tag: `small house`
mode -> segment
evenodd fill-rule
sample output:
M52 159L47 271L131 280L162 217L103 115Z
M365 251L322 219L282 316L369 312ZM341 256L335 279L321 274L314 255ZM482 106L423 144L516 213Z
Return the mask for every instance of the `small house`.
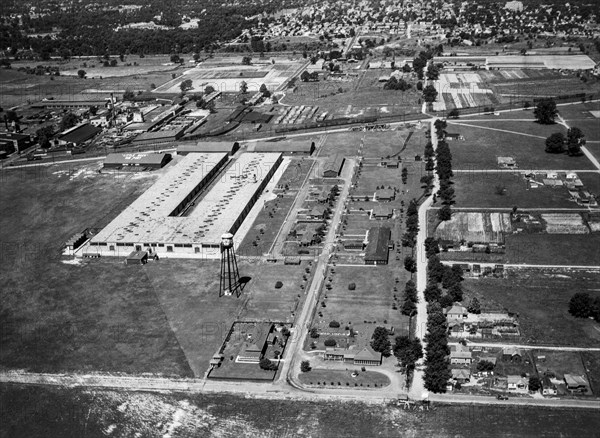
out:
M454 349L453 347L450 356L450 364L463 364L470 365L472 361L472 354L468 347L461 345L463 344L458 344Z
M528 380L524 377L517 375L508 375L507 377L508 391L526 391L528 386Z
M523 358L523 354L521 350L519 348L513 347L504 347L502 351L502 360L504 361L517 362L521 362Z
M321 220L325 218L326 213L327 209L325 206L318 205L318 206L313 207L308 214L311 219L317 219Z
M393 209L389 207L381 205L377 205L372 209L371 214L371 219L382 220L388 219L392 218L393 214Z
M362 365L377 366L381 365L382 361L382 353L376 352L369 346L365 346L364 348L354 355L354 365Z
M512 157L497 157L497 162L499 167L502 168L516 168L517 166L515 159Z
M586 393L589 387L589 384L587 380L584 376L580 375L572 374L564 374L564 380L568 391Z
M542 394L545 396L552 396L557 395L558 391L557 392L557 387L551 380L548 376L544 376L542 380Z
M453 379L458 383L465 383L470 381L471 374L469 369L452 369L451 371L452 379Z
M454 305L448 308L445 312L448 319L464 319L468 317L468 311L464 306L455 303Z
M377 189L375 193L375 198L377 201L388 202L394 200L396 195L395 190L391 189Z

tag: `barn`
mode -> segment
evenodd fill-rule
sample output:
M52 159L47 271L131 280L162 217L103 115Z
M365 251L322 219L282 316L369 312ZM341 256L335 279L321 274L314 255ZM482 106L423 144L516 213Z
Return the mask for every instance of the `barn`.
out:
M391 234L391 230L387 227L374 227L369 230L367 238L368 241L365 252L365 264L372 265L383 265L388 263L389 249Z
M322 176L325 178L335 178L340 175L343 168L345 162L345 158L341 155L337 154L329 158L327 162L323 166Z

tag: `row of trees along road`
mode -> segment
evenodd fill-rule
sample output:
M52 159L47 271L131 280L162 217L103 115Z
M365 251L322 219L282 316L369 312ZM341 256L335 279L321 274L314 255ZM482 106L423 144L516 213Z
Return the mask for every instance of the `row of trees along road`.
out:
M452 212L450 206L454 201L454 195L455 193L451 179L453 175L452 166L452 157L448 143L444 139L446 133L444 129L448 126L445 120L437 119L434 124L436 131L436 135L438 139L438 144L436 152L436 170L439 180L440 187L437 194L442 200L443 207L438 212L438 218L443 221L450 220ZM437 200L434 195L434 202Z

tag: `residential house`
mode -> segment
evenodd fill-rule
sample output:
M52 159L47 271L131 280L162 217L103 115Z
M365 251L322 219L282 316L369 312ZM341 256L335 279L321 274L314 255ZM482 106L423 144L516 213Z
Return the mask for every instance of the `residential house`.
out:
M381 365L382 361L382 354L373 350L370 346L366 346L354 356L354 365L365 365L376 366Z
M502 168L517 168L516 160L512 157L497 157L497 162L499 167Z
M461 364L470 365L472 361L472 354L468 347L461 345L463 344L458 344L456 347L451 349L450 358L450 364Z
M371 219L383 220L392 218L393 214L393 209L389 207L381 205L377 205L372 209L371 214Z
M318 205L314 207L313 207L308 214L308 216L312 219L317 219L321 220L325 219L326 214L327 210L327 207L322 205Z
M566 384L568 390L574 392L579 392L584 393L588 391L589 385L588 381L583 375L569 374L564 374L564 380Z
M516 375L508 375L507 377L508 391L526 391L528 387L528 382L527 378Z
M466 319L468 316L468 309L463 306L459 304L455 303L454 305L445 310L446 316L449 319Z
M273 328L273 323L265 323L263 324L257 323L253 332L248 334L237 357L237 361L241 362L258 363L263 357L268 346L268 340Z
M521 350L519 348L513 347L504 347L502 353L502 360L505 361L517 362L521 362L523 358L523 354Z
M452 369L451 372L452 379L453 379L458 383L465 383L470 381L471 374L469 369Z
M337 361L349 363L356 365L379 366L382 362L382 354L374 351L370 346L366 346L355 353L354 351L335 347L327 347L323 357L324 360L333 361Z
M557 392L557 387L551 380L548 376L544 376L542 380L542 394L545 396L552 396L557 395L558 391Z
M385 189L380 189L376 190L375 194L375 198L377 201L388 202L394 200L396 195L394 189L387 189L383 188Z

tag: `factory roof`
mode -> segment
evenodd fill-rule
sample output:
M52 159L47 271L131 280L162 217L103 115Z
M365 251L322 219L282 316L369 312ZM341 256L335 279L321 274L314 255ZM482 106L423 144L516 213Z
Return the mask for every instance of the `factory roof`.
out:
M201 182L217 167L227 159L227 153L190 153L182 158L163 176L106 227L91 240L97 242L199 244L214 245L219 243L223 234L229 232L247 205L249 198L257 192L271 167L277 162L281 154L242 154L196 203L196 207L185 216L179 216L174 213Z

